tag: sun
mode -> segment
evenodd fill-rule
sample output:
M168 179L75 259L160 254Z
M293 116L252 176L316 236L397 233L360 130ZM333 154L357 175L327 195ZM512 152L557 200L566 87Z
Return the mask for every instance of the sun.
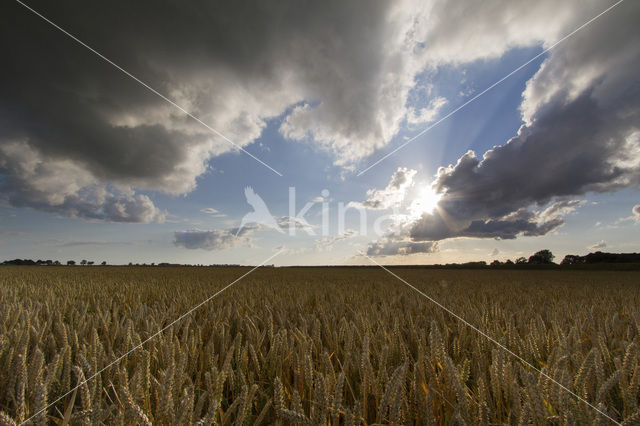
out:
M440 199L442 194L437 193L431 186L427 186L422 189L414 199L409 208L411 217L420 217L424 213L432 214L436 208Z

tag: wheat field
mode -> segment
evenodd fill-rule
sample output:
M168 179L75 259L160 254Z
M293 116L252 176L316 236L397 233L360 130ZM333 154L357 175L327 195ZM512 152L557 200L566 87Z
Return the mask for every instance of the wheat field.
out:
M210 424L322 424L327 425L420 424L614 424L610 420L379 268L260 268L111 367L105 366L246 272L248 268L72 267L0 267L0 424ZM393 271L468 321L616 421L640 425L640 287L639 272L425 270L406 268ZM41 410L67 393L49 409Z

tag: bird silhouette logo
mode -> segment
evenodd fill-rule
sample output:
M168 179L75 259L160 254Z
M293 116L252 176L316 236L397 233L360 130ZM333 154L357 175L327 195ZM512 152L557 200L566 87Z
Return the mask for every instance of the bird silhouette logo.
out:
M285 233L283 231L269 210L262 198L250 187L246 187L244 191L247 203L253 207L253 211L248 213L242 218L240 226L236 234L237 237L246 225L253 223L263 225L267 227L275 229L281 233Z

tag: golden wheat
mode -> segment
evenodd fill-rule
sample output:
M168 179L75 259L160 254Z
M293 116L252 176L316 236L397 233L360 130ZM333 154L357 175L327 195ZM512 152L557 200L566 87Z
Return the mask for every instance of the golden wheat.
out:
M61 423L66 418L75 424L348 424L606 424L607 419L547 378L534 371L385 272L375 268L261 268L108 369L111 362L247 271L243 268L5 267L0 268L0 425L12 425L30 419L33 424ZM523 271L443 271L406 268L395 272L617 421L636 425L640 418L640 274L635 272ZM69 394L45 410L47 404Z

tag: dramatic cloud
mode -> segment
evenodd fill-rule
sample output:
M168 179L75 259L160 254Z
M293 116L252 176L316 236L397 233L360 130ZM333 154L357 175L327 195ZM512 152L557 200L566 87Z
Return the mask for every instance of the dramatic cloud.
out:
M640 10L640 5L630 4L613 11L550 53L540 69L527 84L521 107L524 123L516 137L487 151L481 160L470 150L453 165L439 169L432 187L441 196L433 212L426 212L411 222L400 222L378 242L372 244L371 250L401 242L430 242L459 237L511 239L521 236L540 236L555 230L564 223L564 217L585 203L571 198L591 191L602 192L638 185L640 178L640 89L636 78L640 70L640 37L634 17ZM488 1L476 10L469 7L456 7L450 3L434 6L432 12L445 19L436 19L435 30L430 32L430 57L442 63L463 63L471 59L501 55L509 45L525 45L538 40L547 45L579 25L601 5L589 2L571 12L565 8L566 3L556 10L548 4L539 8L529 3L506 4ZM530 26L516 28L509 16L535 16ZM464 19L465 25L450 25Z
M416 221L410 225L409 234L413 240L424 241L434 241L457 237L508 239L514 239L518 236L542 236L565 224L562 215L566 215L581 205L582 201L559 201L542 211L533 211L522 208L502 216L488 216L472 215L465 217L459 215L455 216L447 213L442 202L438 209L432 214L425 213ZM564 205L570 203L574 204L570 206L558 207L558 203Z
M612 191L625 187L638 187L640 180L640 89L636 78L640 70L640 52L637 48L640 38L634 17L640 10L639 4L629 4L623 9L614 9L609 16L591 24L588 29L568 40L563 47L553 51L527 85L521 107L525 123L513 139L488 151L479 160L471 150L463 155L456 164L439 169L433 186L442 196L435 214L425 214L413 224L410 234L414 240L437 240L459 236L487 238L514 238L518 235L543 235L563 224L563 215L578 207L577 201L558 201L542 212L530 211L530 206L542 206L556 199L582 195L591 191L599 192Z
M591 250L599 250L603 249L607 247L607 244L605 240L601 240L601 241L588 247Z
M302 3L295 1L243 4L198 1L187 6L174 2L113 2L90 6L74 0L61 4L33 1L30 5L237 143L244 147L259 137L268 119L288 113L280 132L292 139L307 138L333 152L337 163L348 164L388 142L398 131L410 108L406 104L416 74L425 67L425 59L413 50L421 42L415 33L426 10L414 1L385 2L381 1ZM206 172L210 158L232 150L232 146L15 2L2 5L3 24L0 29L5 65L0 68L0 145L17 144L47 162L63 162L71 171L56 174L49 197L77 197L77 203L89 202L83 195L89 187L115 185L180 195L195 189L197 177ZM27 159L7 156L4 149L0 153L0 174L6 176L1 192L11 192L12 203L74 215L74 208L46 199L32 200Z
M165 214L156 208L148 196L134 193L128 186L109 186L102 184L92 175L71 161L60 159L45 160L40 154L24 142L0 144L0 173L6 174L3 184L5 195L12 204L19 207L27 206L78 218L116 222L137 223L164 222Z
M350 205L356 207L361 207L373 210L380 210L389 208L399 204L404 199L407 189L413 185L416 170L400 167L393 174L389 183L384 189L380 190L371 189L367 191L367 200L361 203L357 202L351 202Z
M449 215L444 209L441 200L434 212L426 212L417 217L411 210L406 214L399 212L388 217L392 222L383 236L375 242L370 243L367 253L380 255L407 254L430 250L437 250L438 245L430 244L445 239L460 237L504 239L514 239L520 236L539 236L547 234L564 224L564 216L568 215L584 204L585 200L559 200L549 205L546 209L533 211L523 207L503 216L474 218ZM426 242L426 244L413 244L419 242Z
M452 1L400 1L389 3L384 13L380 13L379 4L371 3L345 8L360 15L367 9L366 17L350 17L353 30L345 32L353 37L340 37L341 31L334 31L323 47L321 56L309 60L312 65L324 63L325 58L341 57L340 64L332 61L329 68L307 70L313 78L313 85L325 89L293 109L280 128L282 134L289 138L301 140L310 137L321 146L337 154L337 164L349 164L353 159L365 156L382 147L397 133L403 121L414 124L433 120L446 100L438 97L419 107L407 105L408 96L414 87L417 74L424 70L433 70L442 65L461 65L481 59L497 58L512 48L538 45L549 46L604 9L601 1L576 2L570 1L559 3L550 0L537 2L510 2L495 0L474 4L462 0ZM347 22L346 15L342 15L336 22ZM335 30L337 24L331 23L328 28ZM385 25L380 25L382 18L387 20ZM363 20L368 21L365 28Z
M375 242L369 244L367 248L367 255L372 256L384 256L405 255L421 253L433 253L439 251L438 242L415 242L407 240L395 240L391 238L383 238Z
M75 0L58 3L33 1L30 5L244 147L258 138L269 119L285 116L279 131L287 138L304 141L332 152L335 163L348 166L387 144L404 125L433 120L446 100L435 95L416 104L410 101L418 74L445 65L459 65L496 57L517 46L548 46L606 7L601 1L572 1L510 2L491 0L473 5L463 0L426 2L415 0L251 3L195 1L186 6L177 2L107 2L91 5ZM180 195L195 189L197 177L206 172L211 159L231 150L232 146L13 1L4 3L1 7L0 42L5 53L0 71L0 155L1 195L17 206L29 206L72 216L131 222L148 222L161 216L149 198L134 191L156 190ZM590 190L609 190L637 183L638 134L631 131L637 120L638 68L637 2L626 2L553 51L526 90L522 108L526 124L514 140L487 153L483 161L465 161L466 170L450 170L439 176L441 190L472 198L487 196L482 214L462 214L462 219L498 219L530 204L544 202L558 195L575 195ZM477 178L478 196L466 194L455 182ZM518 178L491 191L492 180L514 176ZM488 207L499 194L506 195L497 207ZM32 156L43 166L33 167ZM28 156L17 155L16 145Z

